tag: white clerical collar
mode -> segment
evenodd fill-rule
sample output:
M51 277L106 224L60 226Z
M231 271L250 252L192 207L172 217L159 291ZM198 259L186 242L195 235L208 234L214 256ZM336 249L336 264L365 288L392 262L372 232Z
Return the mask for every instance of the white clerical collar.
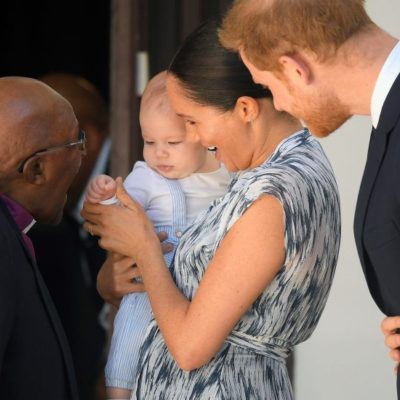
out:
M395 80L400 73L400 42L398 42L389 55L384 64L380 72L377 80L375 86L371 100L371 115L373 127L377 128L382 109L385 101Z

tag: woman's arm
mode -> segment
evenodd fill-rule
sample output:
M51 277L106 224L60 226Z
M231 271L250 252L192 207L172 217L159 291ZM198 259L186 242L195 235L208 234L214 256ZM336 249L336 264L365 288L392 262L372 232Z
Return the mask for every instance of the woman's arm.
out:
M118 307L124 295L136 292L144 292L145 288L142 283L135 281L135 278L141 277L141 274L134 261L132 258L119 255L115 253L110 253L101 268L97 276L97 289L101 297L106 301L117 307ZM163 253L167 253L173 251L173 245L169 243L161 243ZM161 242L167 239L167 235L164 231L156 234Z
M140 274L133 259L114 253L110 253L101 268L97 276L97 290L102 298L107 302L117 307L118 307L123 296L129 293L145 291L143 284L135 281L135 278L139 277Z
M284 245L284 218L282 206L277 199L271 196L265 196L256 201L232 227L222 242L210 264L193 299L190 303L178 289L165 265L159 244L144 214L124 192L119 183L118 196L125 206L125 210L117 210L115 215L105 214L100 218L96 218L85 212L83 217L97 224L92 230L103 238L99 241L106 249L125 254L135 259L141 271L155 317L171 353L182 369L189 370L198 368L208 362L218 351L227 337L241 317L275 276L282 266L285 254ZM90 206L89 210L92 214L99 213ZM134 246L127 245L132 241L136 242Z

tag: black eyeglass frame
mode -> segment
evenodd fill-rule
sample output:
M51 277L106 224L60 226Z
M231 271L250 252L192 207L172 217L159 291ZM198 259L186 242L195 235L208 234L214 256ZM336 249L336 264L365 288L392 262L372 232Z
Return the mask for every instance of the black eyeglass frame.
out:
M72 148L78 146L82 146L81 152L85 152L86 136L85 132L81 129L80 129L78 133L78 140L76 141L70 142L66 144L54 146L39 150L32 154L24 160L18 168L17 172L22 173L27 162L31 159L37 156L66 148Z

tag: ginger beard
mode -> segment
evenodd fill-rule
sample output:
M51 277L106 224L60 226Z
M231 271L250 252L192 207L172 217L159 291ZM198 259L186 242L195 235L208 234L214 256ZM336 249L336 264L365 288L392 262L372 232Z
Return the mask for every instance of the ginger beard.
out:
M292 86L286 81L287 88L293 100L289 113L302 120L312 134L321 138L326 137L337 129L351 117L348 107L343 104L339 99L336 94L331 91L325 90L321 90L318 94L310 96L302 95Z

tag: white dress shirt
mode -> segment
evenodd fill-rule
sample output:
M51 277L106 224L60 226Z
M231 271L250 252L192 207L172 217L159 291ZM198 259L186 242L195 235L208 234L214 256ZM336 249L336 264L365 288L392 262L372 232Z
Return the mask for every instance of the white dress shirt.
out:
M380 72L377 80L375 86L371 100L371 112L372 124L375 129L378 126L379 120L384 103L388 95L393 84L397 77L400 73L400 42L398 42L389 55L384 64Z

